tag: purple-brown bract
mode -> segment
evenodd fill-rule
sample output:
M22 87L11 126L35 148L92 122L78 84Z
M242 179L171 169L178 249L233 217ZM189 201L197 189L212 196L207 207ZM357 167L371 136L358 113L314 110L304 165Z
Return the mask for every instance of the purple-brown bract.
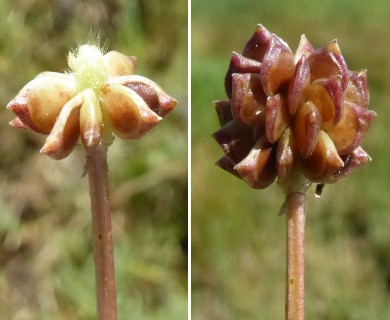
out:
M225 79L225 88L228 99L214 102L221 126L213 135L226 154L216 163L222 168L247 182L253 188L267 188L277 177L280 184L285 190L292 174L301 173L308 182L325 183L333 183L343 178L353 170L368 162L371 158L360 146L376 113L368 109L369 95L366 70L356 71L349 71L336 39L320 49L315 49L303 34L295 55L284 41L260 24L245 46L242 54L233 52L229 67Z

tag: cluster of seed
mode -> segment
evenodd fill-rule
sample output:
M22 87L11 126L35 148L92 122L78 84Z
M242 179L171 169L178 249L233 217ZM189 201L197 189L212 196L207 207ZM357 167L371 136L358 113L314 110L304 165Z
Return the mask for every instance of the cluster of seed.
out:
M225 80L225 88L228 99L214 102L221 126L213 135L226 154L216 163L222 168L247 182L252 188L266 188L277 178L283 189L288 189L290 184L297 176L301 176L309 182L332 183L340 180L356 168L365 164L371 158L360 146L374 116L375 112L368 110L369 96L366 71L349 71L336 39L320 49L315 49L303 34L295 55L284 41L261 25L259 25L247 43L242 54L233 52Z

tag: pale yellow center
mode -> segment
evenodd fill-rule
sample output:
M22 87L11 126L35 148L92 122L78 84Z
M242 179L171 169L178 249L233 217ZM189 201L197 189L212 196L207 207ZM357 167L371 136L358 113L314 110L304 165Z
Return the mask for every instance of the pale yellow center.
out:
M103 54L97 46L93 45L83 45L78 48L76 52L70 52L68 55L68 64L71 70L74 74L78 90L82 91L88 88L93 89L97 95L99 95L101 86L106 82L108 77L104 63Z

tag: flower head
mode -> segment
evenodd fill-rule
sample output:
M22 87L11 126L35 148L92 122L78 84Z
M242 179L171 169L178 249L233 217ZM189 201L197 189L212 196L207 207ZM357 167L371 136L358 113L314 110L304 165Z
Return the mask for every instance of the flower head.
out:
M290 187L291 181L300 175L306 182L331 183L338 181L371 159L360 146L376 113L368 109L369 95L366 70L356 71L349 71L336 39L320 49L315 49L303 34L295 55L284 41L261 25L259 25L247 43L242 54L233 52L229 67L225 79L225 88L228 100L215 101L215 105L221 127L213 136L226 154L216 163L222 168L244 180L253 188L267 188L277 177L279 183L286 192Z
M138 139L157 124L160 120L176 106L176 100L169 96L155 83L147 78L134 74L136 58L132 56L126 56L114 50L104 54L100 48L94 45L82 45L75 51L68 54L69 73L44 72L25 85L15 98L6 107L16 113L16 118L9 123L17 128L28 129L48 136L41 151L55 159L62 159L69 155L81 137L82 143L87 150L98 146L111 144L113 139L112 134L122 139Z

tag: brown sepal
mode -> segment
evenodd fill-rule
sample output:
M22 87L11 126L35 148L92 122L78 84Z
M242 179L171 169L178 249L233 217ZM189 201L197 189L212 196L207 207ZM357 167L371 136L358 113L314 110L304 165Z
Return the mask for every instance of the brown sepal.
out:
M335 126L326 131L333 141L339 154L344 155L349 154L361 144L369 128L372 121L377 114L373 111L362 108L352 102L344 101L344 110L343 115L339 123Z
M301 38L299 44L294 56L295 56L295 63L299 63L298 62L302 57L303 56L307 57L312 54L315 50L309 41L303 33L301 36Z
M265 129L267 138L270 143L276 143L282 135L284 131L288 126L290 121L289 113L287 108L287 104L286 100L284 96L279 94L274 95L268 98L266 106L266 116Z
M304 159L308 158L313 152L317 143L318 135L320 131L321 121L321 117L317 109L314 104L310 100L301 106L298 110L295 116L295 120L293 129L295 145L296 145L300 155Z
M235 119L244 123L250 126L254 126L256 119L260 113L264 111L267 99L267 98L262 88L260 75L251 73L244 74L233 74L231 105L232 114Z
M313 182L322 183L328 180L330 176L334 174L344 166L344 164L342 160L338 154L336 149L332 141L329 137L325 132L321 130L318 136L317 143L314 150L310 156L306 159L302 159L302 169L304 174L307 178Z
M221 126L223 126L230 121L234 119L233 118L231 108L231 102L228 100L216 100L218 101L214 101L214 103L219 122Z
M313 52L308 58L308 62L310 66L311 76L312 81L322 78L331 78L335 76L341 76L342 79L341 84L342 91L346 90L348 79L348 68L345 61L337 42L337 40L333 40L326 46L318 49Z
M231 98L232 94L232 75L236 73L260 73L261 67L261 63L255 60L246 57L235 52L233 52L227 72L225 76L224 85L225 83L225 91L229 99Z
M244 56L258 61L262 61L266 51L267 51L272 35L262 24L258 24L256 29L254 33L245 46L243 52Z
M235 163L237 163L243 160L254 145L255 141L253 141L253 134L251 128L239 122L232 120L225 125L213 134L213 138L216 140L223 150L226 155Z
M274 147L270 145L265 136L264 136L258 140L255 145L249 153L246 158L236 165L234 168L241 177L246 182L253 188L258 189L262 189L268 187L275 179L277 174L275 157L276 151Z
M364 165L370 161L371 161L371 158L359 145L352 153L347 155L343 157L342 158L344 162L344 166L335 173L328 178L325 182L328 183L334 183L344 178L348 175L354 170Z
M41 152L56 160L62 159L68 156L74 148L80 136L80 126L79 121L80 109L83 102L83 98L82 94L78 94L64 105L52 130L46 140L44 145L41 150Z
M127 56L117 51L110 51L105 54L103 58L105 67L106 67L108 76L113 77L129 75L134 74L135 70L136 62L136 57L132 56Z
M43 72L37 76L31 81L25 85L15 98L6 107L15 113L22 122L32 130L44 134L49 134L62 108L75 94L75 83L72 76L53 72Z
M240 175L238 174L234 168L235 164L235 163L232 162L228 156L223 156L223 157L219 159L216 163L219 167L235 176L240 179L242 179Z
M297 63L295 67L295 72L289 84L287 93L288 99L288 106L290 114L294 115L300 105L301 106L305 101L304 90L310 83L310 69L306 59L305 55L302 55L300 60Z
M356 104L362 108L368 108L369 100L369 95L367 75L367 70L363 70L359 71L349 71L349 79L348 84L343 96L343 100L347 100Z
M288 45L281 39L275 35L272 35L271 42L264 56L262 63L261 72L260 72L263 89L267 96L271 96L277 93L282 88L287 85L294 73L295 64L294 63L294 57Z
M177 101L166 93L161 87L151 80L145 77L137 75L128 75L130 76L125 76L113 78L109 80L109 84L120 84L125 86L129 88L138 94L145 102L150 109L161 117L164 117L177 106Z
M102 87L101 104L105 115L109 121L112 131L119 137L123 139L138 139L157 124L162 119L158 115L151 110L141 96L131 89L126 86L111 83Z
M343 113L343 103L342 99L343 93L341 86L342 84L342 80L340 76L336 76L332 78L327 78L319 79L314 81L306 88L305 93L305 101L312 101L318 110L321 115L323 128L327 128L336 124L340 121Z

